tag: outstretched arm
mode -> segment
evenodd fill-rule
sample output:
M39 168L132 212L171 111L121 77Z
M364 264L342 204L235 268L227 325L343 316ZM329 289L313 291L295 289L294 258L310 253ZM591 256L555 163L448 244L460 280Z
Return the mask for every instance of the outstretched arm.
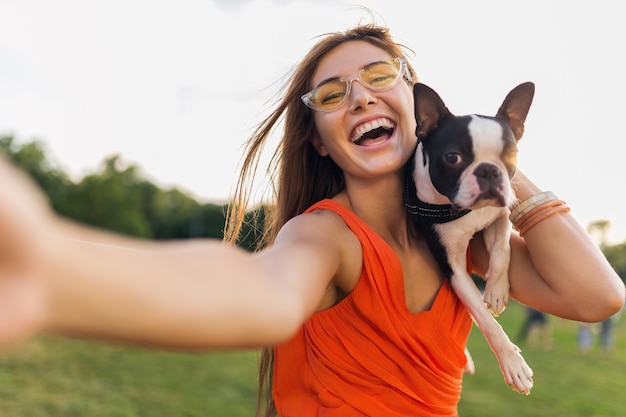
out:
M545 219L528 231L522 239L515 232L511 240L512 250L509 278L511 283L511 295L521 302L542 311L572 320L593 322L600 321L620 310L625 302L624 284L608 262L598 247L577 221L569 213L559 213ZM519 200L524 200L542 191L519 170L513 178L513 185ZM472 243L472 255L479 267L484 268L486 264L486 253L479 239Z
M252 347L275 344L288 338L314 309L321 299L326 283L323 277L332 275L334 262L332 253L313 244L297 243L289 245L280 245L254 255L219 241L205 240L158 243L141 242L102 234L80 226L65 224L51 259L46 282L50 301L47 327L60 332L155 345L184 348L239 347ZM311 265L311 253L316 253L318 262L327 258L330 262Z
M4 161L0 161L0 176L4 179L0 192L0 286L0 342L7 342L40 330L156 346L190 349L263 346L278 343L288 338L317 307L340 262L337 247L327 236L335 235L327 229L337 226L325 216L305 215L285 226L274 246L255 255L218 241L196 240L159 243L128 238L76 224L53 215L39 192L24 176Z

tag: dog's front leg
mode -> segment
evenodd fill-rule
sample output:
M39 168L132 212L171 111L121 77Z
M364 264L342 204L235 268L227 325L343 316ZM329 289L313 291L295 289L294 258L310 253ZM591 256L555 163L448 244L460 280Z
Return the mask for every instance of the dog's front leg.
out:
M499 217L489 226L484 230L483 235L485 244L490 257L488 270L485 275L486 284L483 299L485 304L490 312L496 317L503 312L509 302L510 288L508 276L508 272L510 261L510 245L511 227L507 216L504 215Z
M467 308L495 354L506 383L518 392L529 394L533 384L533 372L523 358L518 347L512 343L500 325L485 307L479 290L464 269L465 263L453 265L453 275L450 281L455 292Z

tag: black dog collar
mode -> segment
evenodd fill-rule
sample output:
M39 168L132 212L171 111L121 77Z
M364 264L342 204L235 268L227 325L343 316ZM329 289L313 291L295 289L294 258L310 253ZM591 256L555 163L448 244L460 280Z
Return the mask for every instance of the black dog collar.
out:
M427 203L420 200L417 195L413 181L409 180L406 183L404 198L404 204L410 214L415 216L415 221L427 223L446 223L457 219L469 213L471 210L468 209L460 210L455 209L451 204L444 204L440 205Z

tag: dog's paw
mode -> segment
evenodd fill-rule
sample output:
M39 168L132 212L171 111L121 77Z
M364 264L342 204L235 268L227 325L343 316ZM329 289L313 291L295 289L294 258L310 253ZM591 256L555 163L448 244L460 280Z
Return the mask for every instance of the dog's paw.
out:
M483 296L483 300L487 309L496 317L506 309L509 301L509 284L508 279L500 279L498 280L488 280L486 284Z
M521 351L518 347L511 343L510 347L504 355L498 358L500 363L501 370L503 374L505 381L513 390L526 395L529 395L533 385L533 372L521 355Z
M467 347L465 349L465 354L467 362L464 368L464 373L466 373L472 375L475 373L475 364L471 355Z

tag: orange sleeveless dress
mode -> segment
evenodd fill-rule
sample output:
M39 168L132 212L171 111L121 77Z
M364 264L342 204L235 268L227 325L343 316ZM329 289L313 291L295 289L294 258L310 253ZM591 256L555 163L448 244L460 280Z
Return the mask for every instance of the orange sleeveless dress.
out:
M349 417L458 416L457 407L461 392L463 369L466 362L464 348L472 326L472 320L467 310L453 292L448 280L442 284L430 310L414 314L406 307L403 278L400 261L389 245L352 212L338 203L327 199L317 203L306 211L331 210L339 214L361 242L363 253L363 270L359 281L351 293L332 308L313 314L290 341L274 348L273 397L280 417Z

